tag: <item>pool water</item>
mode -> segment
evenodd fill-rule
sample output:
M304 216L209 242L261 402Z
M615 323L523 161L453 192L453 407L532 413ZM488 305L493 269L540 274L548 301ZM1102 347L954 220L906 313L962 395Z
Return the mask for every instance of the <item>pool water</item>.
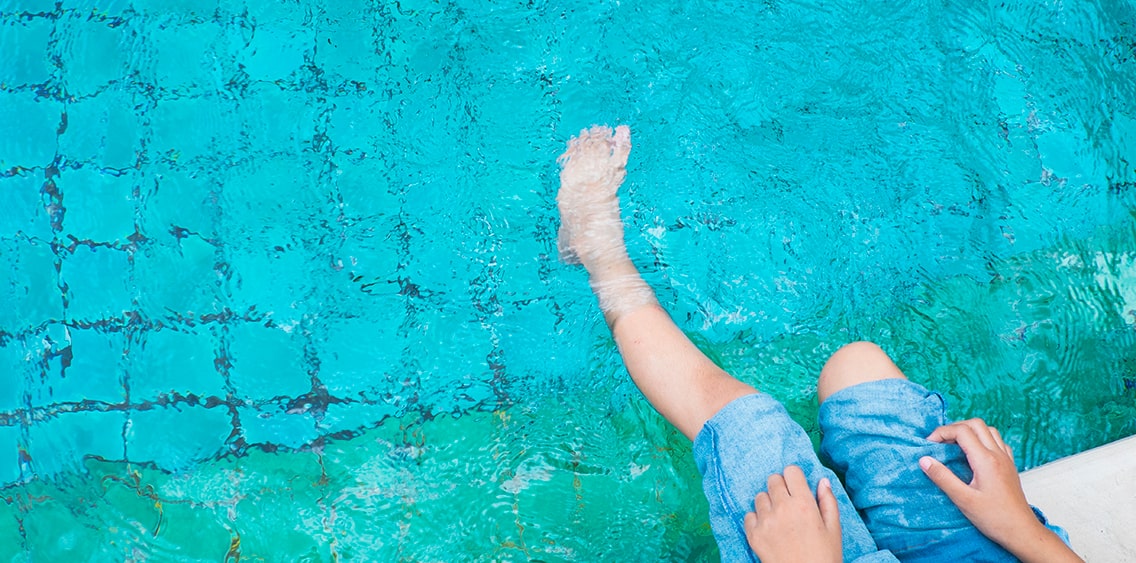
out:
M683 330L730 372L781 399L815 439L815 377L828 354L852 339L877 340L913 379L943 391L957 417L982 416L1002 430L1024 469L1136 433L1136 10L1127 1L862 4L703 2L508 3L272 0L0 0L0 313L0 561L347 561L479 561L718 560L688 443L653 412L629 382L581 271L556 261L556 159L568 138L592 123L630 124L635 145L622 198L629 250Z

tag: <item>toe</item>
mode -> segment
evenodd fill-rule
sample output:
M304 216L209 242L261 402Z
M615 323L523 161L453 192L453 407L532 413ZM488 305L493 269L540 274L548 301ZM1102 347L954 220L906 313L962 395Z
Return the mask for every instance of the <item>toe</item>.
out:
M616 128L614 133L612 153L614 158L621 166L625 164L628 158L629 153L632 147L630 137L630 128L626 125L621 125Z

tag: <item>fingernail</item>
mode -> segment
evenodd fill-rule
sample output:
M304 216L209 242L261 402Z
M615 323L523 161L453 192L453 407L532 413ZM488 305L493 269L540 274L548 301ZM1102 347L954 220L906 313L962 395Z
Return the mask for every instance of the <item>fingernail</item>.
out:
M919 460L919 464L922 469L926 471L932 466L933 460L930 456L924 456Z
M819 486L829 489L831 489L831 484L830 480L826 477L822 478L819 482Z

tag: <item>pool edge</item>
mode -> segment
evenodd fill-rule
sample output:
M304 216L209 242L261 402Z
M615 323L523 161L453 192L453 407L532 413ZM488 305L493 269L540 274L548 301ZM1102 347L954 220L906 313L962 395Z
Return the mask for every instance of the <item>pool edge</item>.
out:
M1136 529L1136 435L1074 455L1059 459L1021 474L1022 485L1030 502L1042 509L1052 522L1063 527L1069 532L1072 546L1087 561L1136 561L1136 535L1131 534L1131 530Z

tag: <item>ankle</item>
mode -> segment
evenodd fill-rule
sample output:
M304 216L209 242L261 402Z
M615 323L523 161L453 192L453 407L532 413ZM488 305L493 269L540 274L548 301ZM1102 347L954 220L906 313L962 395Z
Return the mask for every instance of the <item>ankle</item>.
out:
M589 279L593 285L597 283L604 283L611 280L633 276L639 276L638 270L631 261L625 249L621 248L599 255L581 256L581 261L589 275Z

